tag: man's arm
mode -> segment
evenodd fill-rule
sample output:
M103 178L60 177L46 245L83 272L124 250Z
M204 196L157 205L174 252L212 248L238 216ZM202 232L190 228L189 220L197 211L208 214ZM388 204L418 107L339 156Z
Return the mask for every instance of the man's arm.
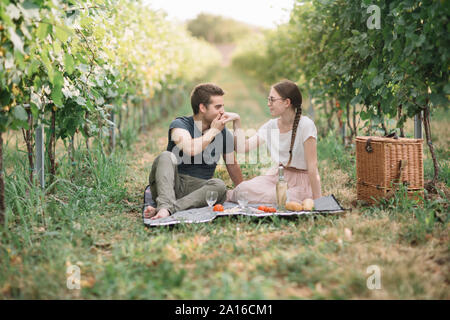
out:
M219 132L212 128L207 131L203 136L193 139L190 134L186 129L178 128L173 128L171 131L171 137L174 142L178 148L182 150L184 155L185 154L190 156L194 156L200 153L211 143L214 138Z
M243 180L243 178L240 166L237 162L237 160L234 151L223 155L224 161L226 165L227 170L231 179L233 182L235 187L240 184Z
M218 114L211 124L211 128L209 129L200 137L193 139L190 134L186 129L178 128L173 128L171 131L171 137L177 147L183 151L183 154L186 154L190 156L194 156L200 153L211 143L215 136L223 130L225 126L224 122L221 118L222 114Z

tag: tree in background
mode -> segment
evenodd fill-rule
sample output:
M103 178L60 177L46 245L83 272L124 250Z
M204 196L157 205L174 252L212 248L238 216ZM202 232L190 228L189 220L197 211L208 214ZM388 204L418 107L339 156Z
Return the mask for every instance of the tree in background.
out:
M224 43L232 43L259 29L257 28L235 20L230 18L227 18L217 15L201 13L194 19L188 21L187 26L188 31L194 36L198 38L203 39L211 43L219 44Z

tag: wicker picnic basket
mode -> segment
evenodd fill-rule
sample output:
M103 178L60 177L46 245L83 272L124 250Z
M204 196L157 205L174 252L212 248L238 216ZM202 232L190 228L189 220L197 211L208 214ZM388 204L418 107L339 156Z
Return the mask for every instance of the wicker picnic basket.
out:
M382 198L388 198L392 196L399 183L408 186L408 198L416 198L423 195L424 182L423 163L423 139L394 138L367 136L361 136L356 138L356 161L357 183L357 199L366 201L372 204Z

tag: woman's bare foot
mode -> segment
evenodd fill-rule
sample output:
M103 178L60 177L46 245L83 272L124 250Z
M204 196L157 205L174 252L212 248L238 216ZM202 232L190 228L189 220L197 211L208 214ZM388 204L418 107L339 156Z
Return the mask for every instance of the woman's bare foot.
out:
M156 208L155 208L151 206L146 206L145 210L144 211L144 218L147 219L153 217L156 213Z
M157 219L168 217L170 214L170 213L167 209L163 208L161 208L156 215L151 218L152 220Z

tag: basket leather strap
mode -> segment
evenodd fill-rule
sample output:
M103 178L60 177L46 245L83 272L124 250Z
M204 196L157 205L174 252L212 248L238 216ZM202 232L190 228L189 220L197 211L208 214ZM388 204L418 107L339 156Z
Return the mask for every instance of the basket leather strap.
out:
M408 160L400 160L399 174L397 179L393 182L393 187L386 195L386 199L388 199L394 196L395 193L398 186L398 184L400 184L402 180L403 173L408 163Z

